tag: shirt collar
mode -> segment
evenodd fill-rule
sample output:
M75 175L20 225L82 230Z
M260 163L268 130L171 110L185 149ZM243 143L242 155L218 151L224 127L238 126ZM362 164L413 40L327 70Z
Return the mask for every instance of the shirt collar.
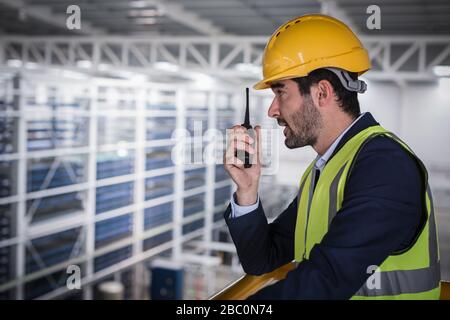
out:
M325 165L331 156L338 145L340 141L343 137L350 129L365 113L363 113L360 115L337 137L331 145L322 156L318 155L316 158L316 161L314 165L314 169L322 171Z

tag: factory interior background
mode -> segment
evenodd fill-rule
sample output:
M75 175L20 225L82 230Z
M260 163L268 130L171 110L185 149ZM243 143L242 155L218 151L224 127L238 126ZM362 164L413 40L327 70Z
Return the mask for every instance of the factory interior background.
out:
M235 188L222 165L226 129L244 121L245 91L261 78L261 56L269 36L287 20L307 13L325 13L344 21L360 36L371 57L373 69L362 77L368 84L367 93L359 95L362 111L370 111L380 123L407 142L428 167L439 227L442 279L450 282L450 4L447 0L276 0L0 0L0 299L208 299L244 274L222 215ZM288 150L276 122L266 115L273 96L272 92L250 90L251 123L270 129L264 139L264 165L259 194L269 220L277 216L296 196L300 177L316 153L310 148ZM373 5L380 9L380 28L371 28L368 19L376 10ZM68 282L69 276L79 276L78 281Z

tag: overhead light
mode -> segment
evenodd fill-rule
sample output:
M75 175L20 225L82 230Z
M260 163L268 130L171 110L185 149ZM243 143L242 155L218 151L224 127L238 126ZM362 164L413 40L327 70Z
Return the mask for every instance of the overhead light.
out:
M216 80L212 77L206 74L198 72L190 72L189 77L194 81L194 85L201 88L212 88L216 84Z
M160 16L161 14L159 10L153 9L148 9L144 10L132 10L128 11L128 16L131 17L149 17Z
M113 67L111 65L103 63L102 63L98 65L98 70L102 72L104 72L109 70Z
M26 68L29 69L36 69L38 68L38 64L34 62L26 62L25 65Z
M78 60L76 63L77 67L81 68L88 69L92 67L92 62L89 60Z
M261 73L261 67L250 63L239 63L235 65L235 69L238 71L247 73L251 73L256 75L260 75Z
M60 68L52 68L52 72L56 75L60 76L77 80L85 80L89 78L89 76L83 73L70 70L68 70Z
M129 2L129 6L133 8L143 8L149 5L150 4L146 1L140 0L136 1L133 1Z
M22 63L23 64L21 60L17 59L8 59L6 63L8 67L17 68L18 68L22 67Z
M156 20L157 19L149 17L151 18L143 17L145 18L138 18L134 19L134 21L136 24L145 25L152 25L156 23Z
M164 61L159 61L154 63L154 67L157 69L172 72L177 72L179 71L179 67L176 65L172 63Z
M441 77L450 77L450 66L443 65L433 66L433 72L436 76Z
M113 65L103 63L98 65L98 71L103 72L108 76L117 77L121 78L138 82L144 82L148 81L148 76L144 74L137 72L126 70L122 70L113 66Z
M136 72L125 70L114 70L114 71L110 73L121 78L137 82L144 82L148 81L148 77L144 74Z

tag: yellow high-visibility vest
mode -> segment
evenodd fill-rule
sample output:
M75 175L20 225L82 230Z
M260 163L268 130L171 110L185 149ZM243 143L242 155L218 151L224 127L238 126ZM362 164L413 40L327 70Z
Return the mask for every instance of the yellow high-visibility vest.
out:
M424 165L407 145L392 133L377 125L368 128L358 133L343 145L329 161L323 169L310 200L310 189L312 181L312 169L314 165L314 160L309 166L303 175L300 183L298 208L295 235L295 260L299 262L309 258L310 252L314 245L320 243L326 233L333 218L338 214L343 202L345 185L359 151L369 141L374 137L382 135L390 138L399 143L417 162L422 170L424 181L424 202L426 206L423 210L427 215L426 221L411 246L401 252L390 255L378 268L379 284L375 287L364 284L354 295L351 299L439 299L440 293L440 266L436 219L435 218L432 198L428 182L428 175Z

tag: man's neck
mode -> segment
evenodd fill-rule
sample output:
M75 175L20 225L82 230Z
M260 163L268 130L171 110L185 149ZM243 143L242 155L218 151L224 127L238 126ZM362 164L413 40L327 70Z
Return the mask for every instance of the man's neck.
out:
M323 119L326 121L320 133L316 143L313 146L314 150L318 153L319 156L322 156L339 136L349 127L356 118L352 118L352 117L344 113L340 113L328 119Z

